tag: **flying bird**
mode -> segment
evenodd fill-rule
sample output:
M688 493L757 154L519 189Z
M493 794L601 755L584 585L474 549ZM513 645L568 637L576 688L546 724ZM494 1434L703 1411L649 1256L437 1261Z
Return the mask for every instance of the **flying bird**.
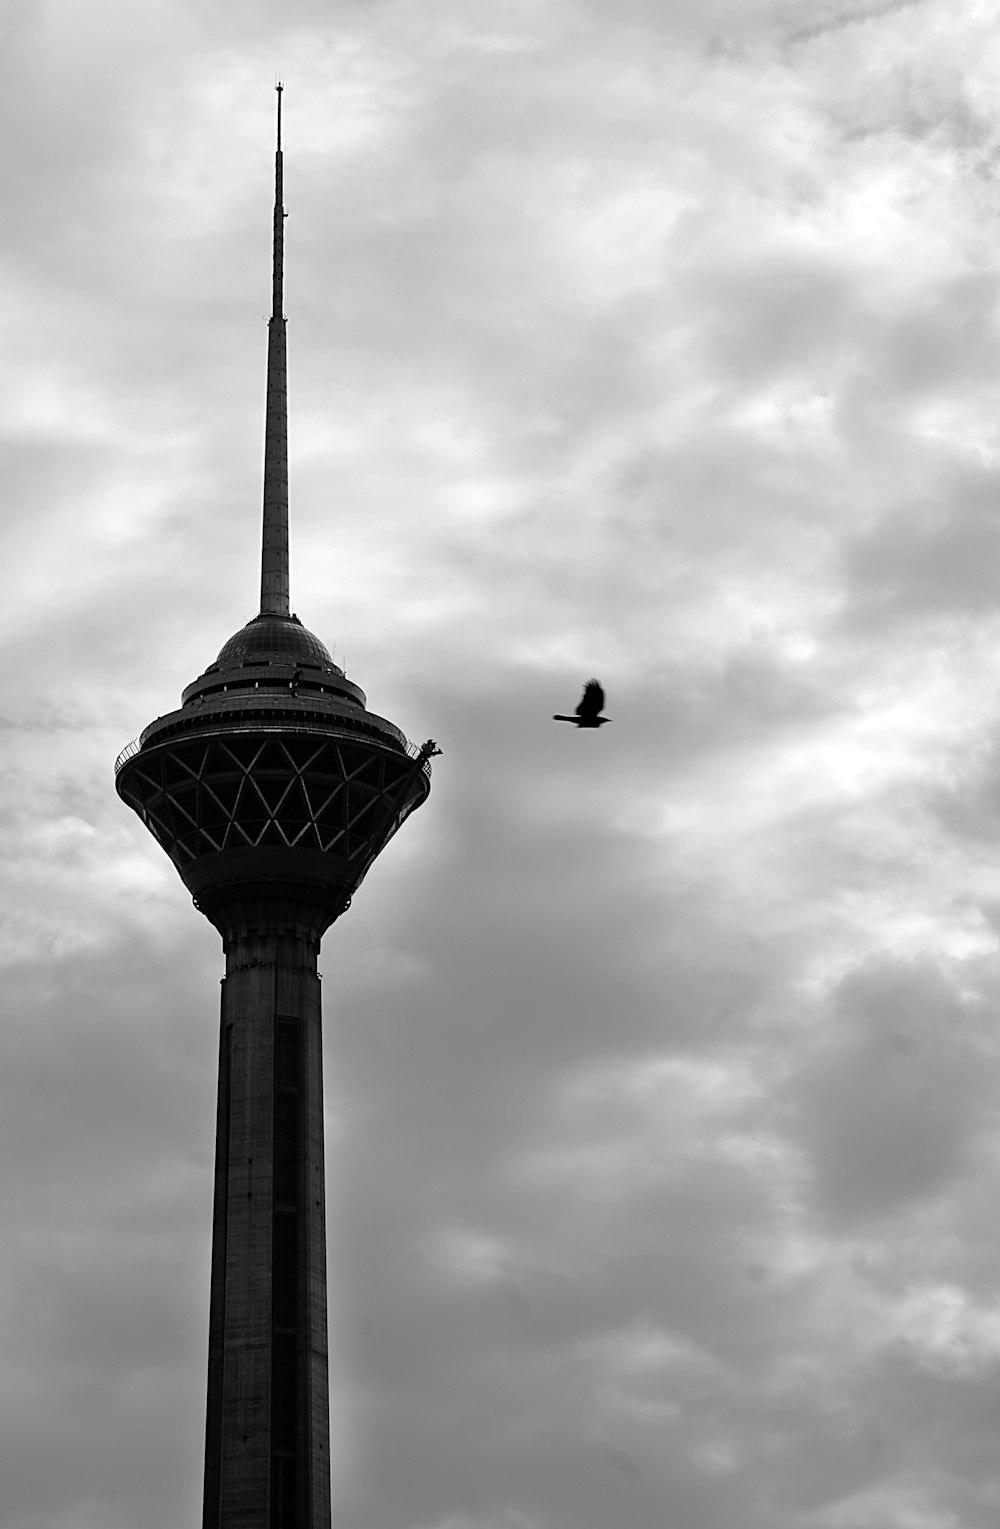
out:
M605 702L604 692L597 679L592 678L586 682L582 697L573 716L554 714L552 720L561 720L573 723L579 728L598 728L611 720L601 715Z

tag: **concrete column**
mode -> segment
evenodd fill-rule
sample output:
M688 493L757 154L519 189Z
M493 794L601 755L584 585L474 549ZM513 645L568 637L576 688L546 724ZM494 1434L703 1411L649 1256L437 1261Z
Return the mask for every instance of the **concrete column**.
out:
M227 974L223 981L209 1353L204 1529L330 1529L327 1321L321 1012L317 935L304 927L268 927L264 921L225 932Z

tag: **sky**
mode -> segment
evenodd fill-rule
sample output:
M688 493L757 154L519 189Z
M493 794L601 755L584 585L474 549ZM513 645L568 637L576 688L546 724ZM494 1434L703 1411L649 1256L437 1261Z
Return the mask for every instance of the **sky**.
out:
M0 893L0 1529L175 1529L200 1522L221 944L155 843L113 793L113 760L256 612L276 77L283 78L293 609L409 738L439 740L431 797L389 846L323 944L334 1524L349 1529L992 1529L1000 1513L1000 335L1000 30L994 5L965 0L113 0L6 0L0 11L0 465L0 697L3 876ZM613 724L587 735L553 722L596 674Z

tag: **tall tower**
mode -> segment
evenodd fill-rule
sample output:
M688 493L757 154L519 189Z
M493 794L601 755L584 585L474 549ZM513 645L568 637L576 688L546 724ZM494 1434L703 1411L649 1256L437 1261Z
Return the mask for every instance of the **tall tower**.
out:
M199 909L222 935L226 966L222 988L211 1288L203 1529L330 1529L330 1497L321 1006L317 958L322 934L344 912L368 868L410 812L427 798L433 741L416 750L393 724L367 710L365 696L289 609L287 425L283 256L281 89L279 84L273 246L273 302L268 334L261 596L260 613L224 644L216 660L183 692L181 708L153 721L116 761L116 789L169 855Z

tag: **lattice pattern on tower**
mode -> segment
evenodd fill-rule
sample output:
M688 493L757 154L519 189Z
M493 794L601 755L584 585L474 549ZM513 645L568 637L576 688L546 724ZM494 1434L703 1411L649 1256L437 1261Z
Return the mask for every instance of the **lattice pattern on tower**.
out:
M413 789L421 767L411 758L340 738L255 733L189 738L134 755L121 791L181 871L201 856L236 848L279 846L332 852L349 861L366 861L382 845L424 793Z

